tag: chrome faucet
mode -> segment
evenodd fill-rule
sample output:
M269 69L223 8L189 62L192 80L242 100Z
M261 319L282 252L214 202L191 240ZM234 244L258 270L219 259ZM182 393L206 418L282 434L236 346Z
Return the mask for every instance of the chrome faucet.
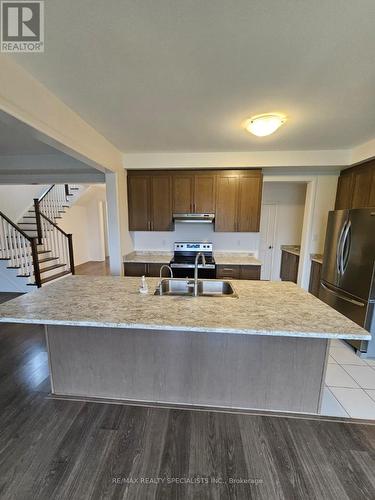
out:
M159 278L160 276L159 287L159 294L162 295L162 273L164 268L166 268L168 269L170 273L170 277L173 278L173 272L172 268L168 265L165 264L160 267L160 271Z
M202 264L205 265L206 265L206 261L205 256L203 252L198 252L195 259L194 278L194 296L198 296L198 266L199 258L202 257Z

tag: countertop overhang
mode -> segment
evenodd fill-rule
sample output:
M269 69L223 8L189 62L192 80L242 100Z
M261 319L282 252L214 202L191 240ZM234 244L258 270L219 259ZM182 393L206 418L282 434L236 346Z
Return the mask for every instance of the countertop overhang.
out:
M149 295L140 295L138 289L140 282L139 278L104 276L106 277L71 276L41 289L29 293L0 305L0 323L11 323L105 327L111 328L198 332L318 338L335 338L368 340L372 337L368 332L293 283L285 282L251 281L232 281L240 298L220 297L188 297L154 296L153 293L159 280L155 278L148 278Z

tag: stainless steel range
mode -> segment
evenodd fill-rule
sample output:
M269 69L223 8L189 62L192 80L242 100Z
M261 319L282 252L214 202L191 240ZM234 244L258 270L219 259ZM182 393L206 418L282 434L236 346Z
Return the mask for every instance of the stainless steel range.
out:
M174 277L186 278L184 277L192 278L194 275L195 259L196 255L200 252L204 253L205 259L205 264L201 263L198 264L199 274L199 278L216 278L216 266L213 255L213 247L212 243L204 242L176 242L174 245L174 256L170 262L170 265L173 270Z

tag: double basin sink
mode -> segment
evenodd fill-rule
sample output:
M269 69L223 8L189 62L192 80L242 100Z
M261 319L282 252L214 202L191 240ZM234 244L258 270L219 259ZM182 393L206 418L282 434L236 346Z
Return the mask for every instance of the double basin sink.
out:
M164 296L194 296L194 280L173 278L162 279L154 294ZM207 297L228 297L237 298L238 296L232 285L229 281L213 280L200 280L198 282L198 296Z

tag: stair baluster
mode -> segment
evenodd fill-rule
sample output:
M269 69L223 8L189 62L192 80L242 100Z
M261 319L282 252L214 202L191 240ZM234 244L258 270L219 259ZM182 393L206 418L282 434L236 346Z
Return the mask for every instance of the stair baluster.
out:
M34 274L35 284L40 288L41 282L39 270L39 264L37 250L37 238L28 236L25 232L9 219L4 213L0 212L0 258L4 260L8 260L11 268L19 269L19 276L29 277L32 285L31 280Z

